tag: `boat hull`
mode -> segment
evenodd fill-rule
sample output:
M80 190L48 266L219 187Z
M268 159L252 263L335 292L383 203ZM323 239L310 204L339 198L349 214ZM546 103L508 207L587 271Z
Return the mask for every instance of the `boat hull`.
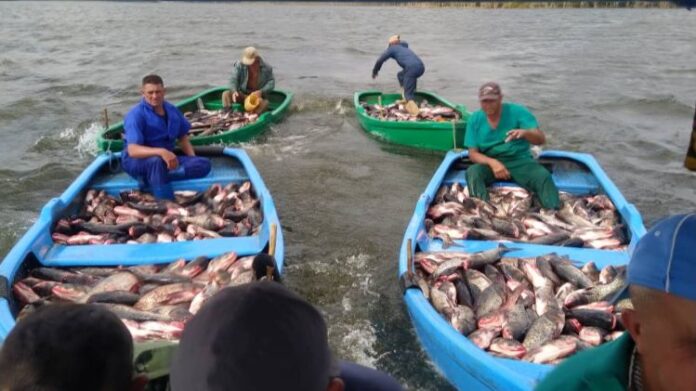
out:
M462 119L454 122L416 121L390 121L382 120L369 116L361 105L363 103L376 104L380 99L384 106L402 98L397 94L383 94L378 91L355 92L354 101L357 118L361 126L367 133L387 142L422 149L441 151L447 151L454 148L463 148L464 136L466 128L466 120L469 115L464 106L454 104L434 94L420 91L416 93L416 101L420 102L425 99L430 103L449 107L458 111Z

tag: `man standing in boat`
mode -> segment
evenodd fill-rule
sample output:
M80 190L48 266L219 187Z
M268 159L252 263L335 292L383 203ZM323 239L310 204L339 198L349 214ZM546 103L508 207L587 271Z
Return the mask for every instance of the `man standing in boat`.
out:
M230 80L230 90L222 93L223 110L229 110L232 103L244 103L246 111L259 114L266 110L268 106L268 94L275 88L275 82L272 67L263 60L254 47L247 47L244 50L240 61L234 63L232 74Z
M372 79L376 78L384 62L393 57L402 69L397 75L399 84L403 89L403 96L406 101L414 101L417 83L417 79L422 76L425 70L424 65L420 58L409 48L407 43L400 40L400 35L394 35L389 38L388 47L377 60L372 71Z
M471 161L476 164L469 167L466 172L469 195L485 200L489 199L487 187L496 180L513 180L526 189L536 194L543 208L556 209L560 207L559 193L548 170L534 160L530 150L530 144L541 145L545 143L545 135L538 127L537 121L533 114L524 106L512 103L503 103L500 86L492 81L481 86L479 90L479 100L481 109L473 113L467 123L464 145L468 148Z
M543 379L535 390L540 391L562 390L567 391L594 390L696 390L696 346L696 267L696 213L671 216L657 223L639 240L628 265L627 283L632 305L621 310L622 323L626 330L619 338L595 348L585 350L566 360Z
M154 196L160 199L175 199L170 181L176 179L190 179L206 176L211 170L210 160L196 156L188 136L190 124L175 106L164 100L165 92L162 78L157 75L146 75L142 81L141 91L143 99L129 111L124 120L124 150L122 156L122 167L128 174L137 179L145 186L149 186ZM184 156L177 156L173 151L177 139Z

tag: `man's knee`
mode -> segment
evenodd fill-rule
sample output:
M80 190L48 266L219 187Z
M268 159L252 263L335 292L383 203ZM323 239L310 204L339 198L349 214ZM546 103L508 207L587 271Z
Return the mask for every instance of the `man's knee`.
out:
M206 176L211 170L211 161L205 158L198 157L187 162L185 169L186 171L186 176L189 178L198 178Z

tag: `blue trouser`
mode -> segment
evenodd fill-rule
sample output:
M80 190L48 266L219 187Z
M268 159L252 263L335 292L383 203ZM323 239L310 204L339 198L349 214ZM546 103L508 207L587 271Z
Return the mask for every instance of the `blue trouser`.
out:
M211 164L209 160L205 158L193 156L177 156L179 167L173 171L168 170L166 164L163 159L157 156L142 159L127 157L122 160L122 166L125 172L140 181L143 186L149 186L154 196L159 199L174 199L174 194L170 183L172 180L191 179L198 178L206 176L211 171Z
M340 378L344 381L345 391L402 391L403 389L399 383L391 376L383 372L357 364L351 362L339 361L340 374Z
M406 68L396 74L400 85L404 90L404 99L409 100L413 100L415 96L417 82L417 78L423 75L424 71L424 66L416 66L412 67Z

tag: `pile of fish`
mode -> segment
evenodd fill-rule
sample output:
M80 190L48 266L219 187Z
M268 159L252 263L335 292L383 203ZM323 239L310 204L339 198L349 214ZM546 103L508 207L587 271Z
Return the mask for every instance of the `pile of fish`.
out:
M568 259L551 254L534 258L517 258L503 257L505 253L516 250L501 246L494 249L476 253L454 252L421 252L415 254L415 281L434 307L457 331L466 336L477 346L497 356L539 363L555 363L575 352L618 338L623 327L618 320L620 311L631 306L629 299L623 299L613 306L609 301L624 287L626 268L607 266L600 271L592 261L579 268Z
M365 110L367 114L380 120L395 121L451 121L460 119L460 113L450 107L438 105L431 106L425 99L419 104L419 113L413 116L406 108L405 104L400 102L394 103L384 106L377 104L372 105L367 103L362 103L362 106Z
M199 257L189 262L181 259L166 265L144 265L124 267L88 267L58 268L38 267L28 271L25 277L15 282L13 286L14 298L20 309L17 319L22 318L40 306L63 302L92 303L103 306L116 314L128 328L136 341L156 339L177 340L180 336L186 323L208 299L222 288L250 282L254 279L252 267L253 256L239 258L236 253L232 252L217 257L211 260L206 257Z
M87 190L82 209L78 215L61 219L55 224L52 234L54 243L72 245L92 244L147 243L183 241L199 239L244 236L257 234L263 219L259 201L254 195L250 181L241 184L231 183L226 185L214 184L203 192L187 191L175 191L176 201L158 201L151 194L133 190L121 192L118 198L94 189Z
M576 196L561 191L562 207L558 210L546 210L537 205L529 192L519 187L489 187L490 202L468 196L468 189L455 182L450 186L443 185L437 193L435 199L428 209L425 224L430 236L442 239L446 247L458 239L470 239L512 241L572 247L589 247L599 249L623 249L627 242L619 217L612 202L606 195Z
M249 124L254 122L258 119L259 115L255 113L247 113L243 111L234 111L212 110L200 109L196 111L183 113L191 124L190 135L201 136L208 136L217 134L223 132L239 129Z

